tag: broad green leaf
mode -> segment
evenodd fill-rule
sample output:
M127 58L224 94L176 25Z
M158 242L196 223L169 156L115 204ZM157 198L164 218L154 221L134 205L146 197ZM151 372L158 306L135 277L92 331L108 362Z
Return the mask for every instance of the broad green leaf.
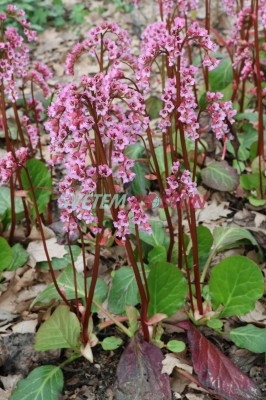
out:
M11 207L10 189L8 187L2 186L4 187L0 187L0 215L3 215L5 211ZM15 197L15 208L16 214L21 213L24 211L23 206L22 199L17 197Z
M60 368L52 365L46 365L34 369L26 378L19 381L17 386L10 398L10 400L58 400L60 392L62 391L64 381L63 374Z
M27 252L22 246L21 244L17 243L12 248L12 259L11 263L8 268L8 269L13 271L23 266L27 261L29 256Z
M105 338L101 343L101 347L102 345L103 350L114 350L118 348L123 344L123 340L120 338L113 336Z
M247 190L251 191L255 189L257 193L257 195L260 195L260 174L256 173L251 173L253 174L246 174L241 176L240 179L240 183L242 187L246 190ZM263 193L266 189L266 179L263 175L261 178ZM260 200L262 199L257 199Z
M146 101L146 108L147 112L151 119L159 118L160 115L159 114L160 111L163 107L163 103L161 99L160 99L156 96L150 96Z
M223 307L220 317L236 315L243 315L251 311L255 306L256 300L262 297L264 289L264 284L261 271L255 263L246 257L240 256L232 256L225 259L213 268L211 274L209 285L211 295L215 309L222 305Z
M155 314L160 313L166 314L170 316L181 307L185 300L188 290L187 283L182 273L175 265L165 262L160 262L152 267L148 279L148 285L150 294L149 313L149 318Z
M248 199L251 205L252 205L256 207L260 207L266 205L266 200L264 199L258 199L252 196L249 196Z
M253 112L251 113L240 113L235 116L235 120L248 120L250 122L257 122L258 120L258 112ZM266 117L265 115L263 116L264 120L264 126L266 123Z
M167 255L165 247L161 246L156 246L158 247L154 247L148 254L148 260L150 264L154 264L160 261L165 261L167 257Z
M232 83L233 75L232 65L231 61L229 57L224 57L220 62L217 68L209 72L209 80L212 92L220 91L228 86Z
M145 148L140 143L136 143L133 145L129 145L125 150L125 155L131 159L136 159L142 156L145 152Z
M1 259L0 266L0 271L2 271L6 269L8 269L11 264L13 259L13 255L12 250L7 241L2 237L0 237L0 261Z
M148 233L139 230L139 235L141 240L150 245L154 247L161 246L165 244L167 240L162 222L154 220L149 220L152 229L152 233L150 236ZM135 227L133 223L130 223L130 227L131 233L135 235Z
M212 246L213 242L213 237L210 231L207 227L202 226L198 226L200 227L197 227L198 250L199 262L200 267L203 268L206 262ZM188 256L188 262L191 267L193 263L193 252L191 248L189 255Z
M72 264L71 257L69 251L69 247L65 245L65 249L68 253L62 258L52 258L52 265L54 270L58 270L63 269L67 267ZM71 247L74 260L75 261L76 261L81 252L81 248L80 247L76 245L72 245ZM49 270L49 266L47 262L45 261L43 262L38 263L38 267L40 268Z
M182 341L176 340L172 340L168 342L166 348L172 352L181 352L185 350L186 346L184 342Z
M51 176L48 167L42 162L36 159L31 159L27 161L26 166L30 175L31 181L33 187L37 202L39 213L43 213L49 201L51 193L52 183ZM21 172L22 185L24 189L29 191L29 196L32 200L32 196L30 192L30 187L26 173L24 169ZM35 211L33 211L33 215L35 216Z
M68 309L70 308L65 305L59 305L49 319L43 323L37 332L35 339L35 349L38 351L45 351L47 350L65 348L78 349L80 344L80 323L76 315Z
M115 314L122 314L126 309L126 305L131 305L133 306L139 303L138 296L138 287L135 276L134 271L132 267L123 267L116 271L113 278L112 285L109 295L108 302L108 307L109 311ZM149 272L149 269L145 264L145 269L147 276Z
M236 170L230 166L228 164L226 161L214 161L201 171L202 179L204 184L214 189L221 191L234 191L239 183L239 177Z
M207 326L214 329L221 329L223 325L223 322L221 320L217 319L211 319L207 322Z
M213 233L213 240L214 238L213 247L216 253L219 250L228 245L233 244L241 240L246 239L250 241L254 246L258 245L256 240L250 232L244 228L238 227L216 227Z
M266 352L266 328L259 328L251 324L234 329L230 331L230 335L231 339L238 347L247 349L255 353L262 353Z
M75 299L74 280L72 267L67 267L58 278L57 281L60 288L64 288L67 299L70 300ZM42 304L46 305L50 303L54 299L60 299L61 297L57 292L53 284L50 284L43 292L38 295L31 305L31 307L37 304ZM94 300L101 304L105 299L107 295L107 284L100 278L98 277L94 295ZM84 280L81 274L77 273L77 286L78 296L84 301L85 294L84 291ZM87 278L87 290L89 290L91 278ZM93 304L92 311L94 312L98 309Z

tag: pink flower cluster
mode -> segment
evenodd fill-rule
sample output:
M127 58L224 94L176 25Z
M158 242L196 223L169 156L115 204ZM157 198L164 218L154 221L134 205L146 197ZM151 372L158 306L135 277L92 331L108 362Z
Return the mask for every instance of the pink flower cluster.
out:
M130 45L131 41L127 32L119 28L119 27L116 23L102 22L100 25L92 29L88 33L88 38L82 42L75 45L71 53L67 56L66 63L66 72L71 75L74 75L74 66L81 55L85 52L97 60L102 71L104 66L102 64L105 60L106 66L111 62L117 69L121 64L121 62L127 63L132 66L135 62L135 58L130 53ZM106 57L100 61L100 57L98 57L97 50L101 49L101 46Z
M71 204L71 197L72 193L92 194L96 192L97 181L112 175L118 186L133 180L135 175L132 169L135 162L124 154L127 145L136 143L138 137L147 127L149 119L146 115L144 97L129 83L124 83L125 75L121 68L125 59L125 48L128 44L127 36L123 34L116 24L110 24L104 23L90 31L88 35L91 41L90 53L95 52L100 40L105 40L104 34L108 31L118 36L114 50L119 59L113 60L112 53L109 53L109 65L108 72L100 72L92 76L82 76L80 88L74 82L61 88L56 99L49 109L49 120L45 125L51 139L50 149L52 156L52 163L64 161L67 172L66 176L59 186L60 191L65 197L69 195L69 206L62 210L62 218L67 229L74 226L75 217L88 223L97 223L97 219L94 215L90 204L83 211L82 206L76 210ZM107 149L105 165L94 158L96 149L101 141L103 149ZM68 56L67 68L70 72L73 64L73 58Z
M198 68L192 65L181 69L182 78L181 76L181 86L180 90L181 98L181 103L177 111L180 113L179 119L183 124L185 133L188 138L194 141L199 137L198 131L199 129L198 116L195 110L197 106L193 89L193 85L195 84L195 78Z
M196 182L191 181L190 171L184 170L180 177L180 162L174 162L172 168L172 174L166 180L169 188L166 189L166 203L170 205L174 208L178 204L184 201L189 198L193 198L197 191Z
M29 118L30 117L24 116L22 119L22 124L28 135L32 147L34 150L37 146L39 141L39 133L38 128L34 125L30 123Z
M142 43L141 54L138 60L139 69L136 74L140 87L146 92L148 92L150 87L150 80L152 64L159 55L165 55L169 66L173 66L176 62L178 58L184 54L184 41L187 40L196 44L201 47L205 54L202 65L206 67L210 70L214 69L219 63L219 61L208 53L215 51L217 47L211 40L206 29L200 27L197 22L192 23L189 27L186 34L183 32L185 25L185 19L183 18L176 17L173 22L170 32L165 21L156 22L148 26L142 35Z
M234 15L235 17L236 11L236 1L228 0L222 0L222 3L225 10L227 14L233 17Z
M233 118L236 115L237 111L232 108L232 101L223 102L218 100L223 99L223 94L218 92L216 93L207 92L206 97L206 102L211 104L207 105L207 110L210 115L211 119L211 127L216 136L217 140L224 139L222 140L231 139L231 136L227 121L229 121L232 125L235 122Z
M29 48L24 43L24 39L18 32L16 28L10 27L8 26L4 31L5 35L0 43L0 48L2 55L0 62L0 84L3 84L5 93L8 95L8 99L12 102L16 102L19 97L16 79L21 77L24 82L31 79L42 88L45 97L48 97L49 93L49 89L45 81L51 74L47 67L39 63L36 63L35 68L32 72L28 73L29 63ZM4 13L0 14L0 20L5 22L8 17L16 19L24 28L24 33L27 37L28 41L36 40L36 32L29 29L30 23L24 18L19 18L24 15L24 10L17 10L16 5L8 5L6 14Z
M16 170L22 165L24 165L27 159L28 155L28 150L29 149L22 147L13 154L10 152L6 153L5 157L2 159L0 159L0 185L7 183Z
M129 228L130 220L130 213L133 213L132 220L133 224L137 225L140 230L149 234L153 233L151 227L148 221L147 215L142 211L141 206L139 202L136 197L133 196L127 199L130 206L130 211L122 210L119 211L117 221L114 221L114 227L117 229L116 234L117 237L121 238L122 242L126 240L126 235L131 233Z
M266 0L260 0L260 8L262 19L262 24L264 29L266 29Z

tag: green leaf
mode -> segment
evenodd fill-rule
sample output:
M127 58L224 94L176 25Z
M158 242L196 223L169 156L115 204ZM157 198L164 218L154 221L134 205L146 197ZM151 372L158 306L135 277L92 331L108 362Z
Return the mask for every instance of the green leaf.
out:
M151 119L159 118L160 114L159 113L160 111L163 107L163 103L161 99L160 99L156 96L150 96L146 101L146 109L148 114Z
M224 89L232 83L233 75L232 65L231 61L229 57L224 57L220 62L217 68L209 72L209 80L211 88L211 91L215 92Z
M109 295L108 302L108 308L111 313L118 314L122 314L126 309L126 305L131 305L133 306L139 303L138 296L138 288L133 268L131 267L123 267L116 271L113 278L112 285ZM145 269L147 276L149 272L149 267L145 265ZM140 275L142 276L142 271Z
M149 313L150 317L158 313L162 313L170 316L182 306L185 300L188 290L187 283L182 273L175 265L165 262L160 262L152 267L148 279L148 285L150 294Z
M120 338L113 336L105 338L101 343L101 347L102 345L103 350L114 350L118 348L123 344L123 340Z
M266 328L259 328L251 324L234 329L230 331L230 335L231 339L238 347L247 349L255 353L262 353L266 352Z
M160 174L163 175L164 175L165 171L164 152L164 147L162 146L158 146L157 148L156 146L155 152L159 167ZM167 154L167 159L169 172L171 169L172 163L171 159L171 155L168 151ZM151 164L155 170L153 159L151 158L150 160Z
M213 245L214 251L217 252L226 246L237 243L239 241L245 239L249 240L254 246L258 246L256 239L253 236L249 231L244 228L238 227L216 227L213 233L213 238L214 240Z
M7 241L2 237L0 237L0 257L1 261L0 266L0 271L2 271L9 268L10 264L11 264L13 259L13 255L12 250Z
M12 248L12 260L8 268L9 270L13 271L23 266L27 261L29 256L27 252L23 247L21 244L17 243Z
M211 319L207 322L207 326L214 329L221 329L223 325L223 322L221 320L217 319Z
M166 237L163 225L163 223L159 221L153 220L149 220L152 230L152 234L150 235L147 233L143 231L139 231L139 235L141 240L150 245L154 247L165 245L163 244L167 242L166 241L167 237ZM130 221L130 226L131 233L135 235L135 228L134 224Z
M239 177L236 170L230 166L228 164L226 161L214 161L201 171L202 179L204 184L214 189L221 191L234 191L239 183Z
M11 395L10 400L58 400L59 394L63 388L63 374L60 368L52 365L46 365L34 369L26 378L19 381L17 386L15 390Z
M200 227L197 227L197 234L198 246L199 264L202 269L203 268L206 262L210 252L213 242L213 237L210 231L207 227L202 226L198 226ZM191 267L193 263L193 252L191 248L188 258L188 262Z
M2 186L4 187L0 187L0 215L3 215L6 210L11 208L11 203L10 190L8 187ZM15 197L15 206L16 214L20 213L24 211L23 206L22 199L17 197Z
M70 265L72 265L71 258L69 251L69 248L66 244L65 249L68 253L62 258L52 258L52 265L54 270L58 270L63 269L69 266ZM76 261L81 252L81 248L80 247L76 245L72 245L71 247L74 260L75 261ZM38 263L38 267L49 270L49 267L48 262L45 261L43 262Z
M263 296L264 284L261 271L255 263L246 257L240 256L232 256L225 259L213 268L211 274L209 285L211 295L215 309L222 305L223 307L220 317L245 314L251 311L255 306L256 300Z
M38 351L45 351L47 350L65 348L78 349L80 344L80 325L79 321L77 317L74 313L70 311L68 306L64 305L59 305L56 309L52 315L48 320L43 323L37 332L35 339L35 349Z
M172 340L168 342L166 348L172 352L176 352L176 353L184 351L186 347L185 343L182 341L176 340Z
M148 254L148 260L150 264L154 264L160 261L165 261L167 256L165 247L161 246L155 246Z
M60 288L64 288L67 299L70 300L75 299L74 280L72 266L66 268L58 278L57 281ZM42 304L46 305L50 303L52 299L61 299L60 295L59 295L54 286L54 284L50 284L43 292L38 295L31 305L31 307L37 304ZM94 300L101 304L105 299L107 295L107 284L100 278L98 277L94 294ZM81 274L77 273L77 285L78 297L84 301L85 296L84 289L84 280ZM87 278L87 290L89 290L91 278ZM93 312L97 311L96 305L93 305L92 310Z
M43 213L50 199L52 184L51 176L49 170L44 163L36 159L31 159L27 161L26 166L30 175L31 181L33 187L37 202L39 213ZM24 190L29 191L29 196L32 200L32 196L30 192L30 187L26 173L24 168L21 173L21 177L22 183ZM33 211L33 215L35 216L35 211Z

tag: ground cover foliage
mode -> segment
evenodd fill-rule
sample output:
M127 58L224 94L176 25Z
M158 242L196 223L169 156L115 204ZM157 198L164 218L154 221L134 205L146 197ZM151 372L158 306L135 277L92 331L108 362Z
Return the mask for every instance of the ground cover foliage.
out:
M14 400L87 398L92 399L220 399L235 400L264 398L266 337L265 316L265 211L266 207L265 146L265 60L266 4L265 0L222 1L172 0L144 1L127 1L77 3L60 1L44 2L38 6L32 1L12 3L1 1L0 78L0 133L1 147L0 170L0 264L1 278L0 317L1 349L0 372L3 398ZM68 386L71 365L80 365L92 377L98 367L103 371L99 383L92 385L76 382L74 391ZM114 354L116 372L104 390L101 383L105 375L101 361ZM32 344L22 345L16 363L13 352L26 339L26 334ZM22 369L26 352L31 355Z

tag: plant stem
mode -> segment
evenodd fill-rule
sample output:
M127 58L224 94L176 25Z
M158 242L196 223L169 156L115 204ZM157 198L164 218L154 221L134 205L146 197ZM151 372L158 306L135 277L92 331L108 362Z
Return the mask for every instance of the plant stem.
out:
M129 329L128 329L115 317L110 313L109 312L109 311L102 307L99 303L94 300L93 301L93 302L97 308L98 307L101 311L101 312L107 316L120 330L124 332L127 336L132 337L132 334ZM126 317L124 318L127 318L126 320L129 318Z

